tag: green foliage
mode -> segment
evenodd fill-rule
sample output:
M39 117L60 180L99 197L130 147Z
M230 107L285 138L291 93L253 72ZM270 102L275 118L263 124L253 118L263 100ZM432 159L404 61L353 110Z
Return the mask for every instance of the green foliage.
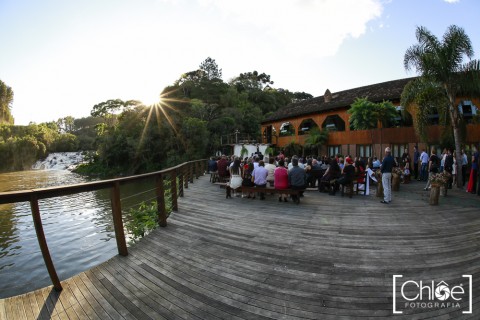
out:
M133 242L137 241L156 228L159 224L158 220L157 203L154 201L149 204L142 202L138 208L134 209L130 209L127 220L125 224L125 227L128 233L131 237Z
M317 149L317 155L319 155L321 146L325 144L328 140L329 131L325 129L321 130L317 127L313 127L309 132L309 135L306 137L305 142L305 147L308 148L313 149L313 148Z
M437 112L442 115L445 115L448 111L448 106L449 104L443 89L437 82L433 82L427 79L421 77L411 81L405 86L401 96L401 103L405 108L413 117L413 124L417 135L422 142L430 143L434 142L428 140L427 132L427 128L429 124L429 115ZM447 119L441 119L445 121Z
M249 153L247 148L243 145L242 146L240 153L240 155L243 159L246 156L248 156L248 152Z
M153 201L149 204L142 202L138 208L133 208L129 210L126 219L125 228L134 243L155 229L159 225L158 214L158 207L156 201ZM172 210L171 203L172 197L170 189L170 181L164 181L165 199L167 217L171 214ZM177 187L178 185L178 179L177 181Z
M14 93L11 87L7 86L1 79L0 82L0 124L12 124L15 122L11 113L11 109L13 101Z
M285 155L291 157L295 155L299 155L300 154L302 150L302 146L299 144L293 139L284 147Z

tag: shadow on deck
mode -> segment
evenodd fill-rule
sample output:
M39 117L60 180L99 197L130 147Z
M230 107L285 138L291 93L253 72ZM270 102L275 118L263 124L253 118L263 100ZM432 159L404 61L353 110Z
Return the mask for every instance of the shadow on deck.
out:
M401 185L401 192L394 192L391 205L381 204L375 196L334 197L313 191L307 192L300 205L279 202L277 197L268 195L265 201L235 197L225 200L225 191L209 183L208 177L200 177L186 192L179 202L179 211L169 218L167 228L159 228L130 249L127 257L117 256L98 266L62 282L64 290L58 294L50 287L0 301L0 319L237 319L293 319L386 318L393 317L393 274L404 275L399 281L413 280L427 283L444 281L451 286L462 284L466 293L460 302L460 307L406 308L399 291L401 286L396 287L397 309L404 312L397 319L421 319L480 318L480 197L458 190L452 190L447 197L440 199L440 207L429 206L427 194L420 183ZM461 275L473 275L473 314L463 314L468 308L468 280ZM416 295L413 284L407 287L409 297Z

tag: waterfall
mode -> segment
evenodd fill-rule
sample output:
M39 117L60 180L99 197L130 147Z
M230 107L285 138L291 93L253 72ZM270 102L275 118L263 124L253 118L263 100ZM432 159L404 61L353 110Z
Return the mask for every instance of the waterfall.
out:
M83 162L83 156L81 152L64 152L60 153L51 153L43 160L38 160L32 167L32 169L43 170L73 170L75 167Z

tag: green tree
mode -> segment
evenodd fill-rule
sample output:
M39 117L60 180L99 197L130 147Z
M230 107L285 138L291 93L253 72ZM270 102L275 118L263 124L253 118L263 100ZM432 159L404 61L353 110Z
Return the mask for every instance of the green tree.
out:
M456 155L457 160L461 158L461 148L462 144L461 129L461 123L462 119L459 111L455 104L458 97L466 94L479 96L480 92L480 81L479 77L480 69L480 61L476 60L471 60L474 55L474 51L470 39L463 29L457 26L453 25L448 27L441 41L428 30L424 27L418 27L416 31L416 36L418 43L407 49L404 58L404 66L406 70L414 69L420 73L421 77L431 81L436 82L443 88L443 95L445 95L448 101L448 109L452 124L455 143ZM457 180L457 186L461 187L463 183L461 176ZM461 171L461 162L457 161L457 172ZM467 57L469 61L465 63L463 57Z
M397 117L397 113L396 109L391 102L385 101L378 103L374 103L367 100L367 98L357 98L346 113L350 114L349 121L354 130L370 130L372 145L374 142L373 135L374 133L372 129L377 128L378 123L382 123L380 135L380 145L382 145L382 128L385 127Z
M200 64L199 69L203 71L205 76L208 80L217 79L221 79L222 77L222 69L218 67L218 66L214 59L213 59L209 57Z
M308 135L305 140L305 147L312 149L312 148L316 148L317 150L317 155L320 155L320 149L322 145L325 145L328 140L328 130L321 130L317 127L315 127L310 130Z
M11 107L13 102L14 94L14 93L11 87L7 86L1 79L0 82L0 124L4 123L7 124L13 124L14 122L13 116L11 114Z

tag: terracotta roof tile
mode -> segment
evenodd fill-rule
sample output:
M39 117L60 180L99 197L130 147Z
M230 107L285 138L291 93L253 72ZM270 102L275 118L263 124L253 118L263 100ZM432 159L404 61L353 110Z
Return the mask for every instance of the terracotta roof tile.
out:
M415 78L408 78L390 81L341 91L331 94L331 102L325 102L324 96L321 96L298 102L289 104L279 110L264 120L262 123L270 122L284 119L288 119L300 116L328 111L334 109L348 107L351 105L356 98L361 98L365 97L374 102L379 102L385 100L399 100L404 87L408 82Z

